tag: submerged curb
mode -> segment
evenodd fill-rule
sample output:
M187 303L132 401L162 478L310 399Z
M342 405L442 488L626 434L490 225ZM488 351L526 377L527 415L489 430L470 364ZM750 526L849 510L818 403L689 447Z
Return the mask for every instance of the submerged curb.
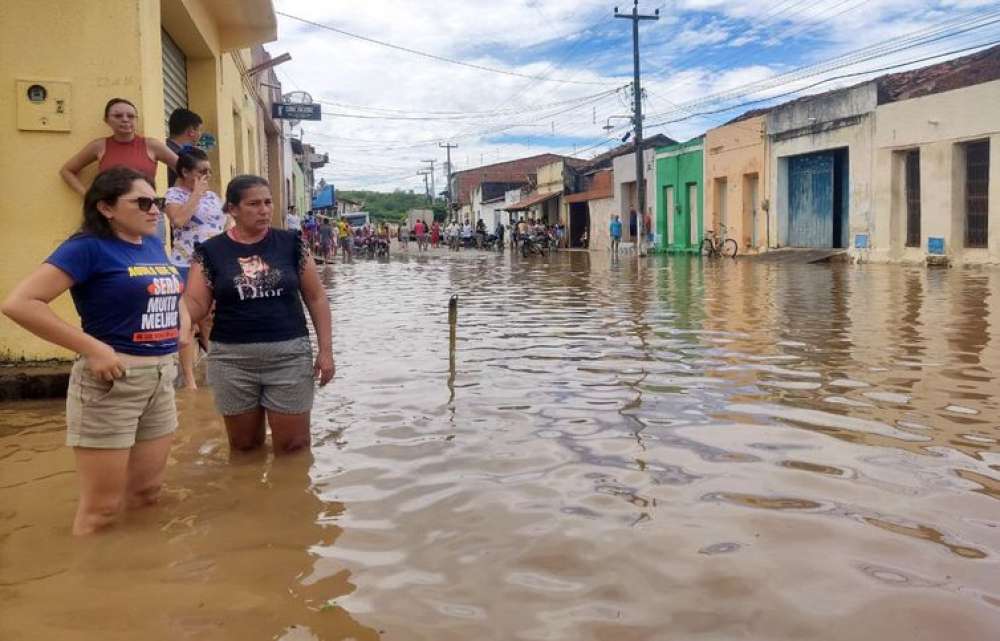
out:
M14 363L5 363L0 366L0 402L21 400L65 398L67 389L70 370L72 363L68 361L50 361L36 364Z

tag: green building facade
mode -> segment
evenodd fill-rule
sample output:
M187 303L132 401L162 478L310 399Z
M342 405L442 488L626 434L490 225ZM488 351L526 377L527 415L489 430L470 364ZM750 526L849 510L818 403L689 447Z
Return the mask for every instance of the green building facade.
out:
M704 163L703 136L686 142L656 148L656 198L657 228L667 232L658 236L658 248L670 252L698 252L705 233L703 211L703 167Z

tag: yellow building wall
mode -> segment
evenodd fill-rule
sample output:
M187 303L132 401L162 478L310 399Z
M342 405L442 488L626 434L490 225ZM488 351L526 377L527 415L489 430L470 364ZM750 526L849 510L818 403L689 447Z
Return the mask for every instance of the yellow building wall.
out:
M6 151L0 155L0 229L0 296L5 295L81 224L81 198L62 182L58 172L63 163L92 139L111 134L103 121L103 108L108 99L118 96L132 100L139 108L139 132L144 135L163 136L162 86L156 96L156 84L146 78L141 42L152 13L139 3L98 0L76 3L57 0L0 1L0 147ZM70 132L21 131L17 129L15 79L68 81L70 85ZM0 318L0 360L66 358L69 354L25 332L5 318ZM68 294L54 302L54 310L69 321L77 322ZM95 172L96 165L83 172L83 180L90 181ZM115 34L110 47L109 34Z
M539 167L537 174L537 193L541 194L548 193L552 193L563 189L564 173L564 164L561 160Z
M705 137L705 162L704 205L705 229L717 229L723 210L726 214L727 236L736 239L742 252L767 247L766 213L761 206L768 197L768 182L765 173L767 165L765 117L756 117L707 131ZM754 205L749 184L752 175L757 175L757 203L756 248L754 244L753 214ZM720 194L724 191L725 203L720 202Z
M564 161L560 160L539 167L536 176L537 186L536 190L538 194L556 193L565 189L564 176L565 166ZM561 196L535 207L535 209L542 220L550 224L556 222L566 225L568 221L568 206L564 202L564 198ZM554 212L555 220L552 219L550 212Z
M60 180L59 167L89 141L111 133L103 121L103 106L111 97L123 97L135 103L139 113L138 132L144 136L165 139L161 25L187 54L189 106L205 120L204 130L216 135L217 145L210 155L215 171L211 187L221 194L236 169L255 173L261 165L257 157L258 117L255 99L240 75L249 63L249 50L222 53L218 28L202 0L89 0L83 3L54 0L15 0L0 3L0 146L8 152L0 155L0 230L0 297L6 294L80 225L82 200ZM17 129L15 79L68 81L71 85L70 132L21 131ZM0 361L66 359L73 355L25 332L5 318L0 318ZM53 309L70 323L79 323L68 294L53 302ZM161 164L157 177L158 193L166 190L166 169ZM82 178L87 184L96 173L96 164L83 171ZM234 112L243 124L238 132L234 125Z

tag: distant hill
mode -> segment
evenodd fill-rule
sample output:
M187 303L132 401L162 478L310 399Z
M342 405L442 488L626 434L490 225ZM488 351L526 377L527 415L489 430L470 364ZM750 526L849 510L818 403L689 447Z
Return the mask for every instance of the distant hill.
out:
M423 209L429 208L426 195L407 191L398 190L391 192L359 191L338 190L337 194L339 198L349 199L363 204L363 210L368 212L373 220L401 221L405 219L407 211L414 208ZM439 198L434 204L434 208L443 218L444 208L444 202Z

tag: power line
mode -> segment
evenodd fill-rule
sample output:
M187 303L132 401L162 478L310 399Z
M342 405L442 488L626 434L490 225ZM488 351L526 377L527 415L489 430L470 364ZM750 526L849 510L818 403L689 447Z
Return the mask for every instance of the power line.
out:
M583 102L613 94L620 89L617 88L594 94L543 104L527 109L516 109L488 112L418 112L402 110L373 108L347 105L340 105L347 108L355 108L361 110L368 109L409 115L354 114L341 112L333 112L323 111L324 115L349 118L368 119L401 120L454 120L487 119L529 111L541 111L556 107ZM338 105L338 103L324 100L318 100L321 104ZM433 115L416 115L422 113L430 113Z
M989 22L968 26L957 31L948 32L940 28L920 30L886 43L856 50L814 65L807 65L764 80L752 82L732 89L707 96L679 105L677 110L650 115L652 117L676 114L678 110L688 111L694 107L736 99L785 85L873 59L891 53L898 53L940 40L949 38L999 22L1000 18ZM978 20L990 16L979 16ZM998 10L994 15L1000 15ZM923 34L918 36L912 34Z
M584 41L583 35L606 24L604 20L592 24L568 37L576 38L576 42L558 60L551 62L541 75L547 77L566 62ZM515 110L522 111L527 107L525 98L532 94L529 92L541 83L537 80L532 80L512 92L507 98L497 102L494 108L501 104L516 101ZM577 70L569 77L574 80L590 62L602 53L599 48L583 60L577 62ZM464 133L452 138L466 137L467 129Z
M401 51L415 55L447 63L488 72L549 82L590 85L608 86L613 83L605 82L551 78L491 67L463 61L413 49L392 43L349 32L341 29L282 12L276 10L275 14L316 27L373 44Z
M480 111L444 111L424 110L402 109L386 107L357 105L321 99L316 99L319 103L346 109L365 111L406 114L413 115L450 116L480 116L485 117L506 115L525 111L525 109L517 107ZM550 107L557 106L602 95L609 92L605 91L594 94L585 95L535 106L532 110L539 110ZM609 90L613 92L617 90Z
M396 146L389 142L382 146L355 149L356 151L371 150L387 150L391 148L395 150L406 149L416 149L449 141L486 136L501 133L517 127L529 125L540 120L546 120L583 107L599 103L614 95L613 91L595 100L590 100L556 111L546 113L526 121L505 124L484 130L446 137L432 139ZM324 135L319 132L313 132L314 135Z
M974 12L963 15L941 23L909 32L883 42L856 49L826 61L803 66L787 73L757 82L764 83L777 78L781 78L813 68L852 56L863 55L870 51L875 51L917 38L924 37L937 31L944 31L951 27L986 17L991 15L988 11L978 15ZM738 60L745 60L745 57L738 54L722 60L718 65L723 67ZM783 39L798 34L793 28L783 33L775 34L771 39ZM829 16L809 29L814 29L847 11L847 10L833 16ZM674 90L690 85L695 79L690 79L673 85ZM749 83L730 91L739 90L755 83ZM858 8L860 4L847 9L852 10ZM658 71L663 71L667 67L663 67Z
M652 124L647 126L651 128L684 121L695 117L732 111L798 93L803 91L829 82L878 73L916 64L944 57L951 56L1000 44L1000 40L946 52L923 58L903 62L892 65L845 74L823 79L806 86L798 88L784 93L723 108L691 114L684 117Z

